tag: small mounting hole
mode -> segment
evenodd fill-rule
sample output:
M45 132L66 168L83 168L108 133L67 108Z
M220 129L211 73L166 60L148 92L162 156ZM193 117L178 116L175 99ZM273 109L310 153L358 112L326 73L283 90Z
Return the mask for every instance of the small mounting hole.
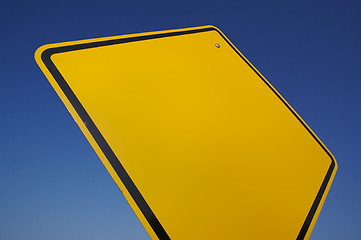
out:
M214 45L218 48L220 48L220 45L217 43Z

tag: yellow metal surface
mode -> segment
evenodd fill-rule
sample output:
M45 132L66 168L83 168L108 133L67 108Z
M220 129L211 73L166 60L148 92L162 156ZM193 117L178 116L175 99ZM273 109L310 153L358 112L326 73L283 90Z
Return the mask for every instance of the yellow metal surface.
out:
M219 30L210 26L88 40L47 45L38 49L34 57L108 170L150 235L154 239L308 239L338 166L331 154L307 126L284 100L239 52ZM118 160L135 186L130 186L114 167L109 152L114 152L113 159ZM155 217L147 215L146 209L133 193L135 187ZM87 122L84 114L89 117L93 123ZM103 138L103 143L99 139L99 133Z

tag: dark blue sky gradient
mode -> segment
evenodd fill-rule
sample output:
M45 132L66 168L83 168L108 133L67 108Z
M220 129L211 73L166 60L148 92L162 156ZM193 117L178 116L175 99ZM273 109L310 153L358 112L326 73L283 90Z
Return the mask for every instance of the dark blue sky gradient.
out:
M49 43L205 25L216 25L270 82L300 115L331 151L340 165L338 172L310 239L361 239L361 94L361 1L194 1L67 1L2 1L0 9L1 49L0 70L1 137L0 142L0 239L24 239L31 240L54 239L150 239L117 187L35 62L33 54L39 46Z

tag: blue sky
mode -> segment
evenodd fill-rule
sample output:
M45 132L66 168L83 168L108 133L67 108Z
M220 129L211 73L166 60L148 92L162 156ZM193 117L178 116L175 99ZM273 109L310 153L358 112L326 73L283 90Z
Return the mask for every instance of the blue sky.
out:
M0 13L1 44L0 73L1 132L0 145L0 239L150 239L121 193L35 62L33 54L39 46L49 43L161 30L207 25L216 25L285 98L331 151L340 165L332 186L310 239L361 239L361 97L359 93L361 89L361 1L188 1L6 1L1 4Z

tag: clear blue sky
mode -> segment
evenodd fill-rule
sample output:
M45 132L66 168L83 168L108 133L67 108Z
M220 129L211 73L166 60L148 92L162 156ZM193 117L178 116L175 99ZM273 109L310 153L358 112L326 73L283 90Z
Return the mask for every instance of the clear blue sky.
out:
M300 115L331 151L340 165L332 186L310 239L361 239L361 233L361 27L361 1L242 1L238 0L208 1L184 0L180 1L8 1L2 2L0 9L0 81L1 127L0 150L0 239L55 239L150 239L121 193L35 62L33 55L38 47L47 43L205 25L216 25L271 83Z

